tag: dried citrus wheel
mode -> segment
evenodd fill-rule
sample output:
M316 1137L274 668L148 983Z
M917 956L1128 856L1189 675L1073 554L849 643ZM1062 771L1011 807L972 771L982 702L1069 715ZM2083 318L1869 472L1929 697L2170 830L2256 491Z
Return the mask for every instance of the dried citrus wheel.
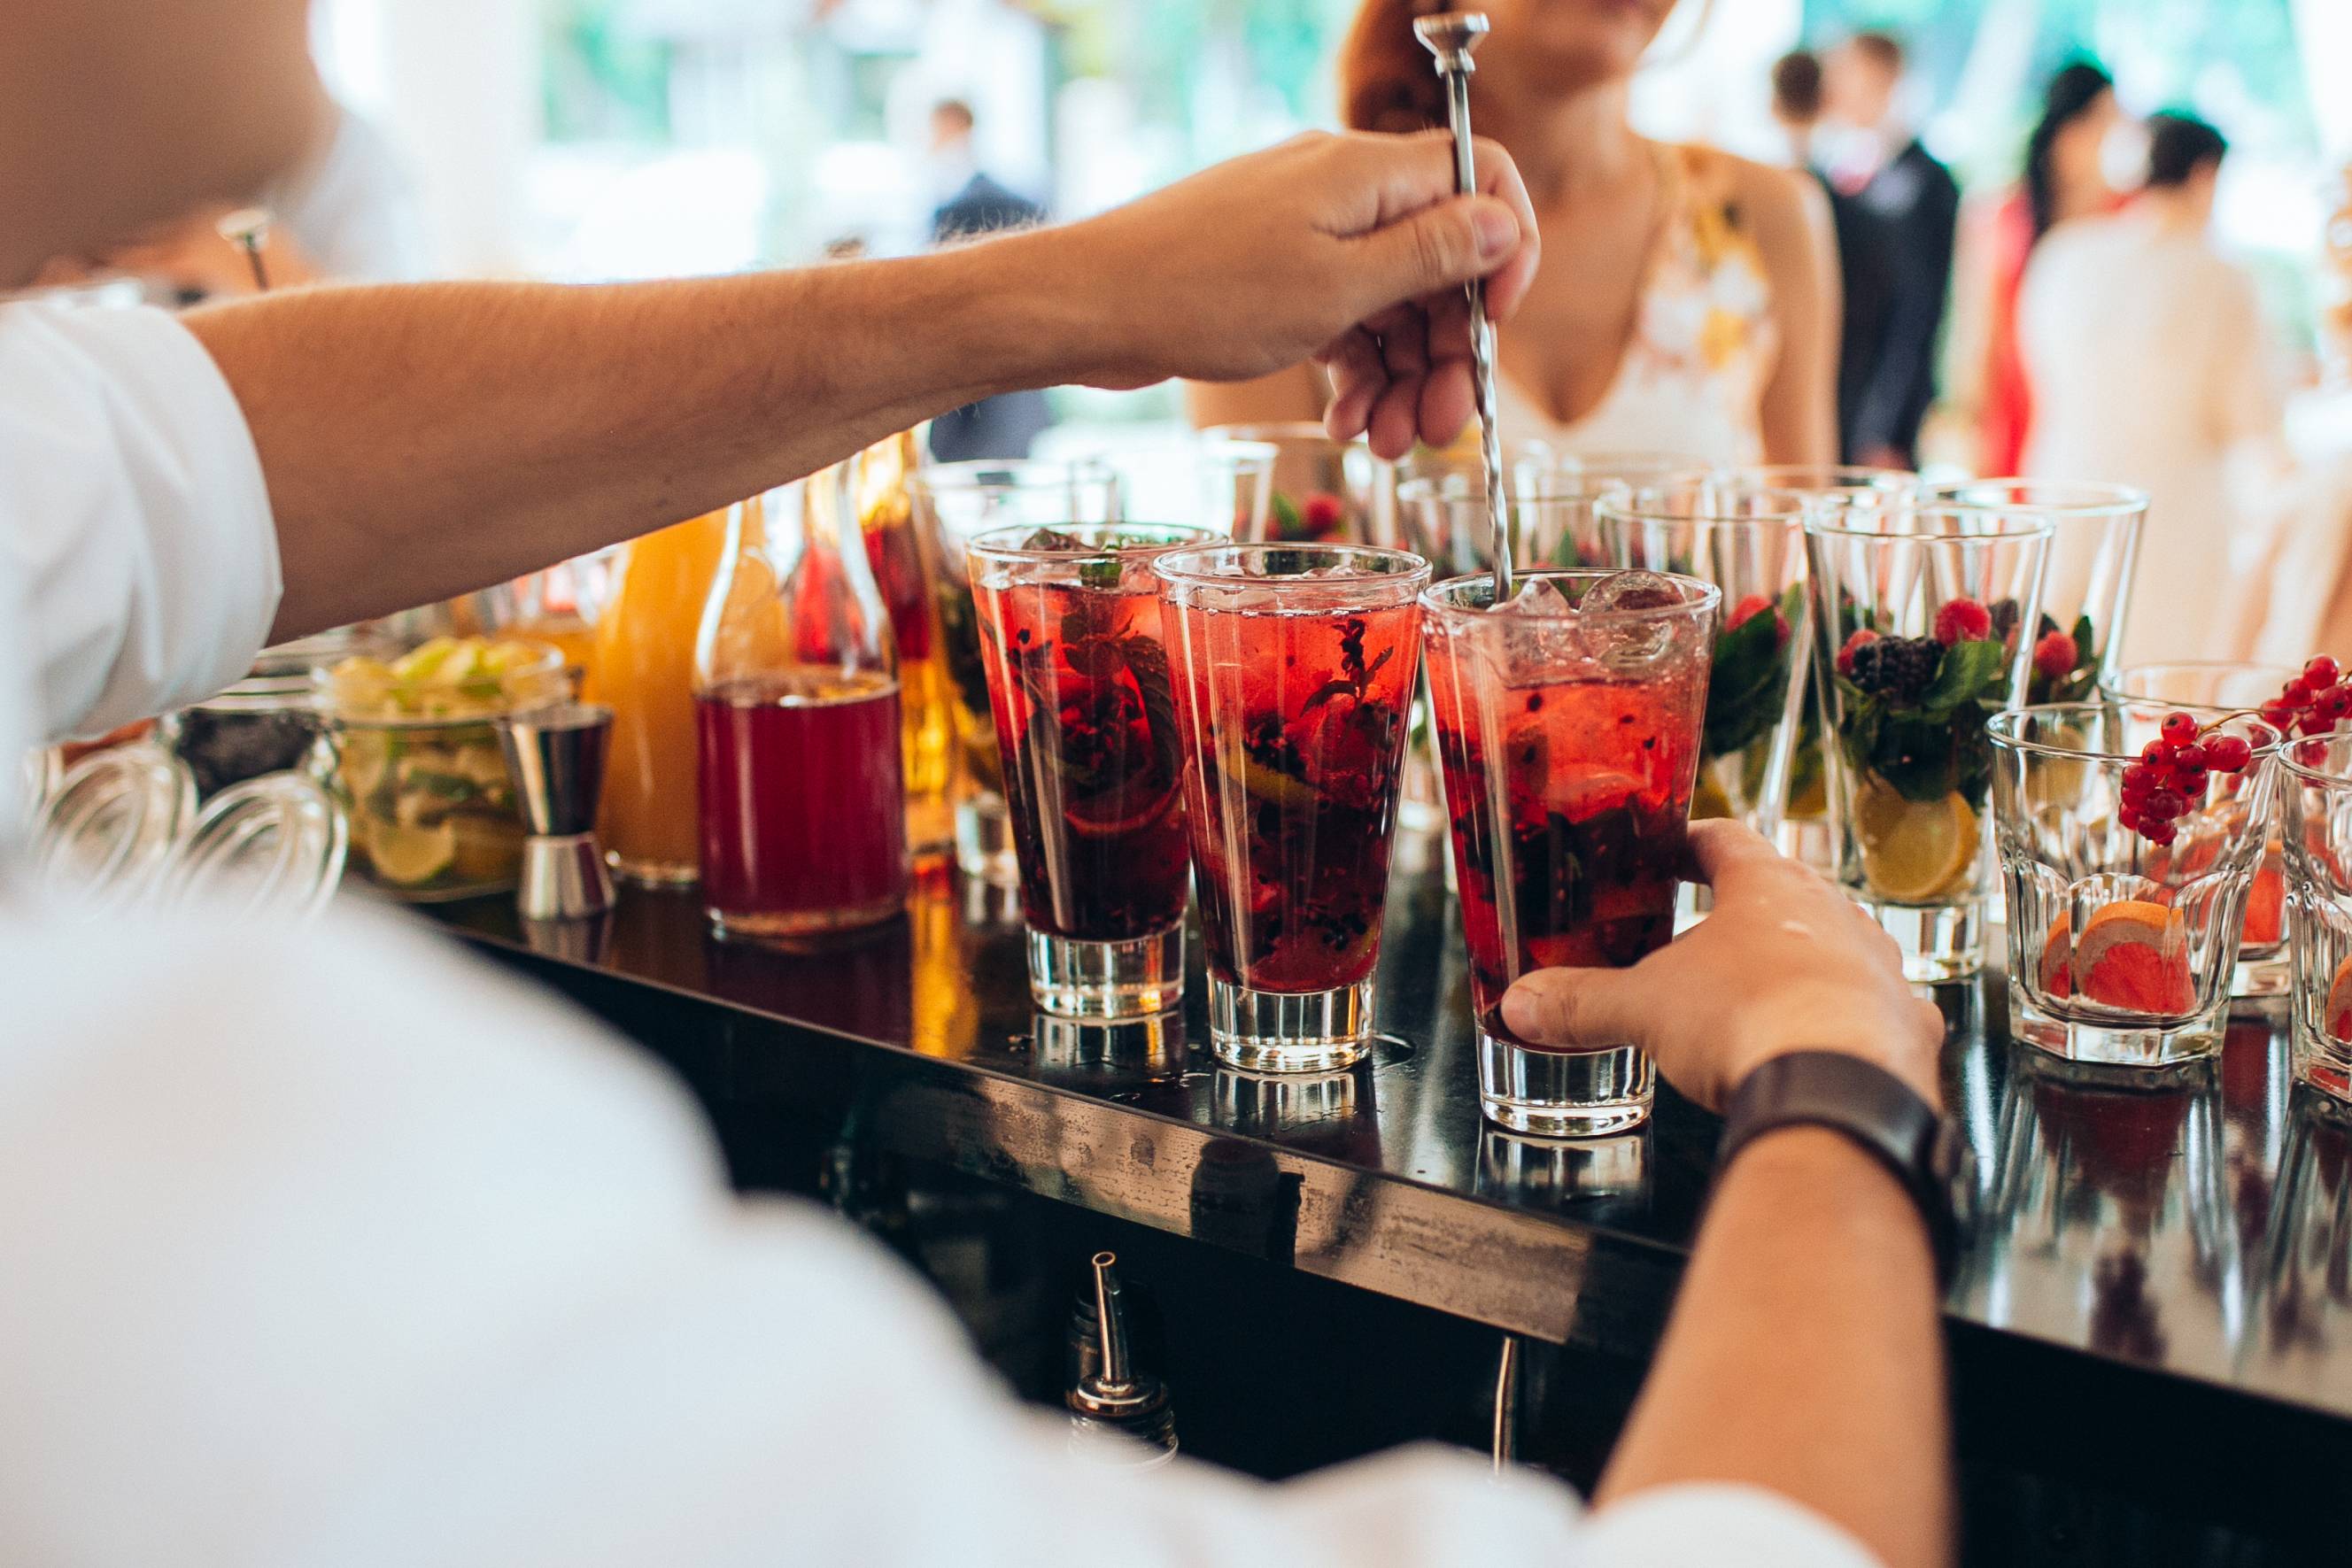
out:
M1957 887L1969 876L1979 847L1978 818L1958 792L1929 801L1913 801L1874 777L1866 778L1855 794L1854 819L1865 877L1873 894L1898 903L1923 903Z
M2075 988L2084 998L2106 1006L2142 1013L2171 1015L2195 1011L2196 1000L2189 964L2184 916L2178 910L2147 901L2122 900L2099 908L2087 923L2074 953Z
M2326 1031L2330 1038L2340 1042L2352 1043L2352 956L2348 956L2336 968L2327 994L2324 1014Z
M451 867L457 851L454 823L446 820L434 828L410 828L379 819L368 831L366 847L371 863L379 878L395 886L415 887L429 882Z

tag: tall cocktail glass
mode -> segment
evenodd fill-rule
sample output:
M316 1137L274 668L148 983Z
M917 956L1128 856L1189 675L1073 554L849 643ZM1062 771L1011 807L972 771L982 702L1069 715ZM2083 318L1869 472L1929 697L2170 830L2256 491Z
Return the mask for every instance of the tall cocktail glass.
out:
M1162 632L1162 606L1151 563L1165 553L1210 543L1217 537L1202 528L1121 523L992 530L969 541L968 556L1018 862L1033 996L1041 1010L1066 1017L1125 1018L1158 1014L1181 1003L1190 865L1182 790L1183 759Z
M1925 493L1930 502L1975 507L1999 516L2047 521L2052 527L2040 616L2021 641L2030 645L2031 663L2023 701L2030 704L2081 701L2114 674L2128 656L2139 661L2162 654L2166 630L2158 627L2136 639L2127 622L2137 549L2148 504L2146 491L2103 483L1995 478L1935 486Z
M1269 446L1275 451L1269 496L1259 534L1244 542L1334 542L1361 544L1389 544L1381 506L1388 489L1384 471L1362 439L1341 443L1329 437L1318 422L1228 424L1210 428L1202 434L1213 443L1229 442Z
M1425 592L1430 672L1476 1022L1482 1113L1501 1126L1537 1136L1592 1137L1635 1126L1649 1113L1654 1071L1646 1054L1629 1045L1564 1051L1531 1045L1510 1031L1500 1016L1503 995L1524 974L1541 967L1627 967L1668 941L1673 933L1720 593L1713 585L1676 575L1581 571L1529 573L1510 606L1496 610L1490 577L1457 578Z
M2302 673L2291 666L2218 661L2126 665L2100 685L2101 696L2159 706L2164 711L2186 711L2202 726L2260 710ZM2281 821L2275 819L2268 824L2268 842L2248 898L2243 936L2231 982L2232 997L2284 996L2289 988L2285 883Z
M1427 563L1405 552L1347 546L1258 544L1181 551L1159 558L1178 716L1187 754L1187 800L1210 977L1213 1050L1227 1064L1257 1071L1329 1071L1361 1059L1374 1030L1373 985L1411 699L1419 665L1422 619L1414 599L1431 578Z
M1694 818L1734 817L1769 837L1777 835L1784 808L1792 796L1822 790L1819 747L1800 748L1809 653L1803 522L1817 506L1800 494L1701 478L1617 489L1597 503L1601 545L1615 563L1651 571L1693 575L1719 588L1723 604L1708 685L1699 778L1690 805Z
M2032 649L2017 629L2035 625L2050 523L2036 518L1944 505L1908 504L1865 513L1852 508L1806 520L1815 682L1828 726L1827 749L1841 883L1902 946L1906 976L1916 984L1964 978L1982 968L1990 863L1983 824L1993 772L1985 719L2021 698Z
M1097 464L980 460L923 466L910 483L917 541L928 556L942 656L950 680L961 790L955 814L956 859L964 874L1009 888L1019 882L998 751L965 552L966 541L983 532L1016 525L1035 528L1114 521L1121 511L1118 476Z

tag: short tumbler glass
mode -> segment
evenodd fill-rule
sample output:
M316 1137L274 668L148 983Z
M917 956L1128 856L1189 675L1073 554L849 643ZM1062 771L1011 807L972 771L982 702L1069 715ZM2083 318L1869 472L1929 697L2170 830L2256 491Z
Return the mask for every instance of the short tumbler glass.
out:
M1531 572L1519 591L1538 602L1496 612L1491 577L1454 579L1425 592L1431 682L1477 1028L1481 1112L1511 1131L1546 1137L1594 1137L1633 1128L1650 1113L1654 1071L1647 1054L1628 1044L1565 1051L1534 1045L1511 1033L1501 1018L1502 997L1525 972L1551 967L1628 967L1672 938L1720 595L1716 586L1682 575L1650 580L1640 600L1621 610L1591 608L1592 591L1614 573Z
M1411 704L1422 648L1417 595L1431 579L1427 563L1405 552L1348 546L1254 544L1187 550L1159 557L1177 714L1186 752L1187 804L1208 966L1213 1051L1228 1065L1257 1071L1329 1071L1360 1061L1374 1033L1373 988Z
M2283 753L2282 780L2293 977L2290 1051L2294 1076L2340 1103L2352 1103L2352 735L2340 730L2324 737L2290 742Z
M1994 760L1995 834L2006 894L2012 1037L2069 1061L2165 1069L2217 1052L2250 892L2264 852L2275 808L2279 734L2255 718L2228 717L2203 733L2245 740L2252 760L2236 774L2211 769L2195 787L2164 786L2182 800L2162 843L2123 821L2125 778L2159 732L2166 708L2114 702L2032 706L1992 716L1988 727Z
M1160 1013L1181 1003L1189 864L1181 785L1183 770L1154 559L1219 537L1200 527L1118 523L989 531L968 543L984 664L1015 844L1033 998L1045 1013L1112 1019Z
M2124 667L2100 685L2102 696L2160 704L2166 711L2186 711L2202 726L2259 710L2301 673L2293 667L2241 662L2212 661L2137 664ZM2283 997L2289 990L2284 868L2280 822L2270 822L2266 851L2249 897L2242 940L2231 985L2233 998Z
M2001 629L2036 623L2049 523L1970 508L1906 504L1864 512L1850 508L1809 518L1806 525L1814 639L1814 678L1824 718L1840 883L1901 946L1907 979L1928 984L1967 978L1984 966L1984 911L1991 885L1983 824L1993 774L1985 718L2020 700L2031 648Z

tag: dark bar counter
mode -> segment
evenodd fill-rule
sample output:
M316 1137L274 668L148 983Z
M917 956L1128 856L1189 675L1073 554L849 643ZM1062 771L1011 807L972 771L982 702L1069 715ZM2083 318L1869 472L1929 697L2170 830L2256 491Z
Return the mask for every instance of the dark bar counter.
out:
M1032 1016L1017 916L1002 892L943 878L925 885L905 919L854 945L794 954L713 942L693 894L625 893L615 912L593 927L527 931L504 899L443 906L434 915L464 939L594 1010L677 1068L712 1116L739 1186L813 1192L827 1179L803 1168L812 1127L853 1158L910 1160L1508 1333L1638 1365L1654 1346L1704 1200L1719 1122L1663 1087L1653 1123L1637 1134L1580 1146L1525 1142L1483 1125L1477 1113L1465 966L1454 913L1436 876L1402 845L1379 980L1383 1040L1366 1067L1319 1080L1253 1079L1208 1057L1197 939L1186 1016L1165 1026L1079 1027ZM2068 1075L2005 1038L2005 985L1997 975L1944 989L1947 1096L1975 1146L1982 1218L1946 1303L1959 1451L2163 1510L2193 1489L2196 1519L2266 1533L2333 1522L2352 1463L2352 1130L2289 1082L2282 1005L2240 1008L2218 1064L2156 1084Z

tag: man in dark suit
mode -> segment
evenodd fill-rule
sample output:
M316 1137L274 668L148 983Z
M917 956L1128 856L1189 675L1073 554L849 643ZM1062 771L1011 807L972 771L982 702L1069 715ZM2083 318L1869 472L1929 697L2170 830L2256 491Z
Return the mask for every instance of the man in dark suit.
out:
M1885 340L1876 365L1859 392L1851 423L1843 433L1851 460L1916 468L1919 428L1936 395L1936 356L1949 287L1959 202L1958 187L1951 175L1896 119L1895 101L1906 61L1901 45L1886 33L1864 32L1850 38L1831 55L1825 78L1828 110L1856 133L1853 149L1831 168L1832 184L1878 221L1888 237L1893 287Z
M1043 222L1045 211L981 172L971 152L975 118L970 105L959 99L946 99L934 106L931 116L931 154L944 176L940 186L947 195L932 214L932 238L938 244ZM932 455L938 461L1026 457L1037 435L1053 422L1045 392L1032 390L994 396L954 410L933 420L929 437Z
M1771 68L1772 114L1790 141L1790 163L1821 181L1831 208L1842 283L1842 331L1837 388L1838 426L1843 460L1856 461L1864 445L1860 414L1885 353L1895 286L1892 241L1886 226L1856 197L1841 193L1817 167L1816 135L1822 110L1822 69L1817 56L1801 48L1782 57Z

